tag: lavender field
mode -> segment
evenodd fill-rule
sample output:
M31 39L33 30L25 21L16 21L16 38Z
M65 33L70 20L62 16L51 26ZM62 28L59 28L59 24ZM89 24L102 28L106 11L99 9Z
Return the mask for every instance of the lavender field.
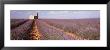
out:
M100 40L100 19L98 18L93 18L88 19L11 19L11 40Z

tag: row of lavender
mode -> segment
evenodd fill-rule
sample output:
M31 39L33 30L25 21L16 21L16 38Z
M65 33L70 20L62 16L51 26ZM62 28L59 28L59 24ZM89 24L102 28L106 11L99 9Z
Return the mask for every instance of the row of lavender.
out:
M15 25L19 25L17 24L22 21L26 21L26 22L17 27L13 29L11 29L11 40L28 40L30 38L29 33L33 22L34 21L29 19L28 21L20 19L19 20L19 21L15 19L15 23L14 21ZM13 23L12 21L11 23Z
M27 19L11 19L11 29L15 28L24 23L29 20Z
M41 20L47 23L52 26L59 28L67 32L73 33L85 39L94 40L99 40L100 38L100 20L98 19L83 19L69 20L64 19L66 20L62 19L64 20L59 19L61 20L55 19L49 19L45 20Z
M77 38L75 35L74 37L70 35L69 35L64 31L63 31L60 29L50 25L43 20L38 20L38 25L39 31L41 34L42 35L41 40L81 40L83 38Z

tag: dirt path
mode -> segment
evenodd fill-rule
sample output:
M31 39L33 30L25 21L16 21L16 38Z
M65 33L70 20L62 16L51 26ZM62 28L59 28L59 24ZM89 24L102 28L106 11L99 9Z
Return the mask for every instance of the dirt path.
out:
M30 32L31 38L29 39L36 40L40 40L41 36L40 32L38 30L37 24L38 25L36 20L34 20L33 25L33 27L31 33Z

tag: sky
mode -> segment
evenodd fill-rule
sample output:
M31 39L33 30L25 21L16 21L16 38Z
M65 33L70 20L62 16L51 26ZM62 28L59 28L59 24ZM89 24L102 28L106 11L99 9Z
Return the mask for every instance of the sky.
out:
M100 18L100 11L98 10L11 10L10 13L11 19L30 19L28 18L36 15L37 15L37 11L39 16L38 18L41 19L79 19L92 18Z

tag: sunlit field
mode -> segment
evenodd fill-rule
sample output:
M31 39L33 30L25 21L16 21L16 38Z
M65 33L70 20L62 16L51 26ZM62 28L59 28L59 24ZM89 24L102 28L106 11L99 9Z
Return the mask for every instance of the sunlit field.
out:
M11 30L11 40L100 40L100 19L98 18L91 18L89 19L11 19L11 28L10 26Z

